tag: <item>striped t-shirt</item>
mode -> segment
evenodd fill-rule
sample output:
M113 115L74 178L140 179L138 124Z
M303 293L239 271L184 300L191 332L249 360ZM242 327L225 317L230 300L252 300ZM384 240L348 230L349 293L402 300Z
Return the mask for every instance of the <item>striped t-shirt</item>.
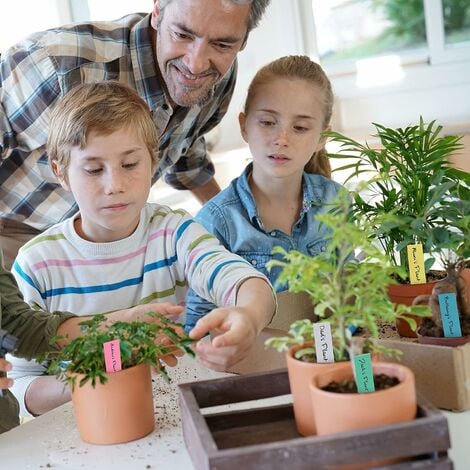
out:
M244 260L226 250L217 240L183 210L172 210L167 207L148 203L142 210L139 224L134 233L124 239L108 243L93 243L80 238L74 228L73 220L78 215L52 227L22 247L14 264L12 271L28 304L50 311L58 310L74 312L79 315L87 315L127 308L135 305L156 302L169 302L183 304L188 286L218 306L234 305L237 288L245 279L253 277L268 279ZM8 357L14 367L9 376L16 380L12 390L19 402L22 415L30 415L24 404L24 395L30 383L44 372L44 367L36 362L13 357Z
M27 302L49 311L60 310L85 315L125 308L135 305L153 302L165 302L184 303L188 285L205 298L220 306L234 304L236 286L247 277L265 277L243 259L229 252L209 233L183 210L172 210L164 206L147 203L141 213L140 223L134 233L124 239L107 243L95 243L82 239L75 231L73 221L78 215L52 227L21 248L12 270Z

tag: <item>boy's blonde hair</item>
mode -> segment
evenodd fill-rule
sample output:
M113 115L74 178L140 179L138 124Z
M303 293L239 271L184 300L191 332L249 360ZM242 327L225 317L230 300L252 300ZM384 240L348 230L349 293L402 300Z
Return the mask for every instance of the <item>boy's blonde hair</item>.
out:
M124 128L133 130L144 142L152 158L152 167L156 168L158 157L159 138L147 104L133 89L121 83L114 81L105 81L80 85L74 88L58 101L52 111L47 146L49 165L55 162L61 174L65 179L70 160L71 149L78 146L81 150L86 147L89 134L93 131L101 135L107 135Z
M304 80L319 88L323 93L323 113L324 117L321 129L326 130L331 120L334 98L330 81L323 70L320 65L312 61L308 56L296 55L282 57L271 62L266 65L259 70L254 77L249 87L244 109L244 113L247 115L251 104L255 95L259 89L276 78L291 78ZM305 166L304 170L309 173L316 173L331 179L331 166L328 158L325 149L315 152Z

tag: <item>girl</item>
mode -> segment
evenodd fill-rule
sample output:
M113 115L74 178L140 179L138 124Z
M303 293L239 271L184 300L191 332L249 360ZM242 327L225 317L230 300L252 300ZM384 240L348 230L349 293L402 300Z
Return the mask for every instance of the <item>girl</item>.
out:
M259 70L249 86L244 112L240 113L239 120L242 136L249 146L253 159L240 176L231 182L230 186L212 199L201 209L195 218L209 231L216 235L225 247L244 258L257 269L267 275L274 285L279 273L276 269L267 272L266 263L273 258L272 250L277 244L288 250L294 249L315 256L326 248L325 229L316 219L316 215L329 210L328 204L335 196L341 186L330 179L331 168L324 149L325 140L321 132L328 129L332 113L333 95L330 82L321 67L306 56L286 56L273 61ZM215 307L190 291L187 298L185 328L189 331L198 319ZM285 290L287 286L277 286L277 291Z

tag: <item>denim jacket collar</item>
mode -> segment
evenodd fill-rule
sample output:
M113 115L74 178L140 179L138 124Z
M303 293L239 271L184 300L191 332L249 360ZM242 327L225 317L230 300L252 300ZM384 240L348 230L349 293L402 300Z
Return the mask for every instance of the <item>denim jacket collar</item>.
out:
M250 187L248 179L253 167L253 163L251 161L247 166L236 182L236 187L243 205L248 214L250 220L260 228L263 228L262 223L257 211L255 200ZM305 215L313 205L318 204L323 202L317 186L306 184L305 175L303 177L303 201L299 219L301 222Z

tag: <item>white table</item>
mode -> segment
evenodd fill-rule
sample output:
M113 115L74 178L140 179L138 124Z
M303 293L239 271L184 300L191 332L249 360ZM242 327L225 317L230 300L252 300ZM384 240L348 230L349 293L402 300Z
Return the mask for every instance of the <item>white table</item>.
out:
M89 445L81 441L74 420L70 402L11 431L0 436L0 468L16 470L25 469L111 469L115 470L126 469L189 469L193 468L183 440L177 396L177 383L217 378L227 375L209 370L190 358L184 356L177 368L168 368L173 381L171 385L166 385L159 377L155 377L155 408L157 425L155 431L147 437L130 443L110 446ZM446 413L449 420L453 448L451 454L456 470L470 470L470 453L468 449L470 442L470 411L462 413Z

